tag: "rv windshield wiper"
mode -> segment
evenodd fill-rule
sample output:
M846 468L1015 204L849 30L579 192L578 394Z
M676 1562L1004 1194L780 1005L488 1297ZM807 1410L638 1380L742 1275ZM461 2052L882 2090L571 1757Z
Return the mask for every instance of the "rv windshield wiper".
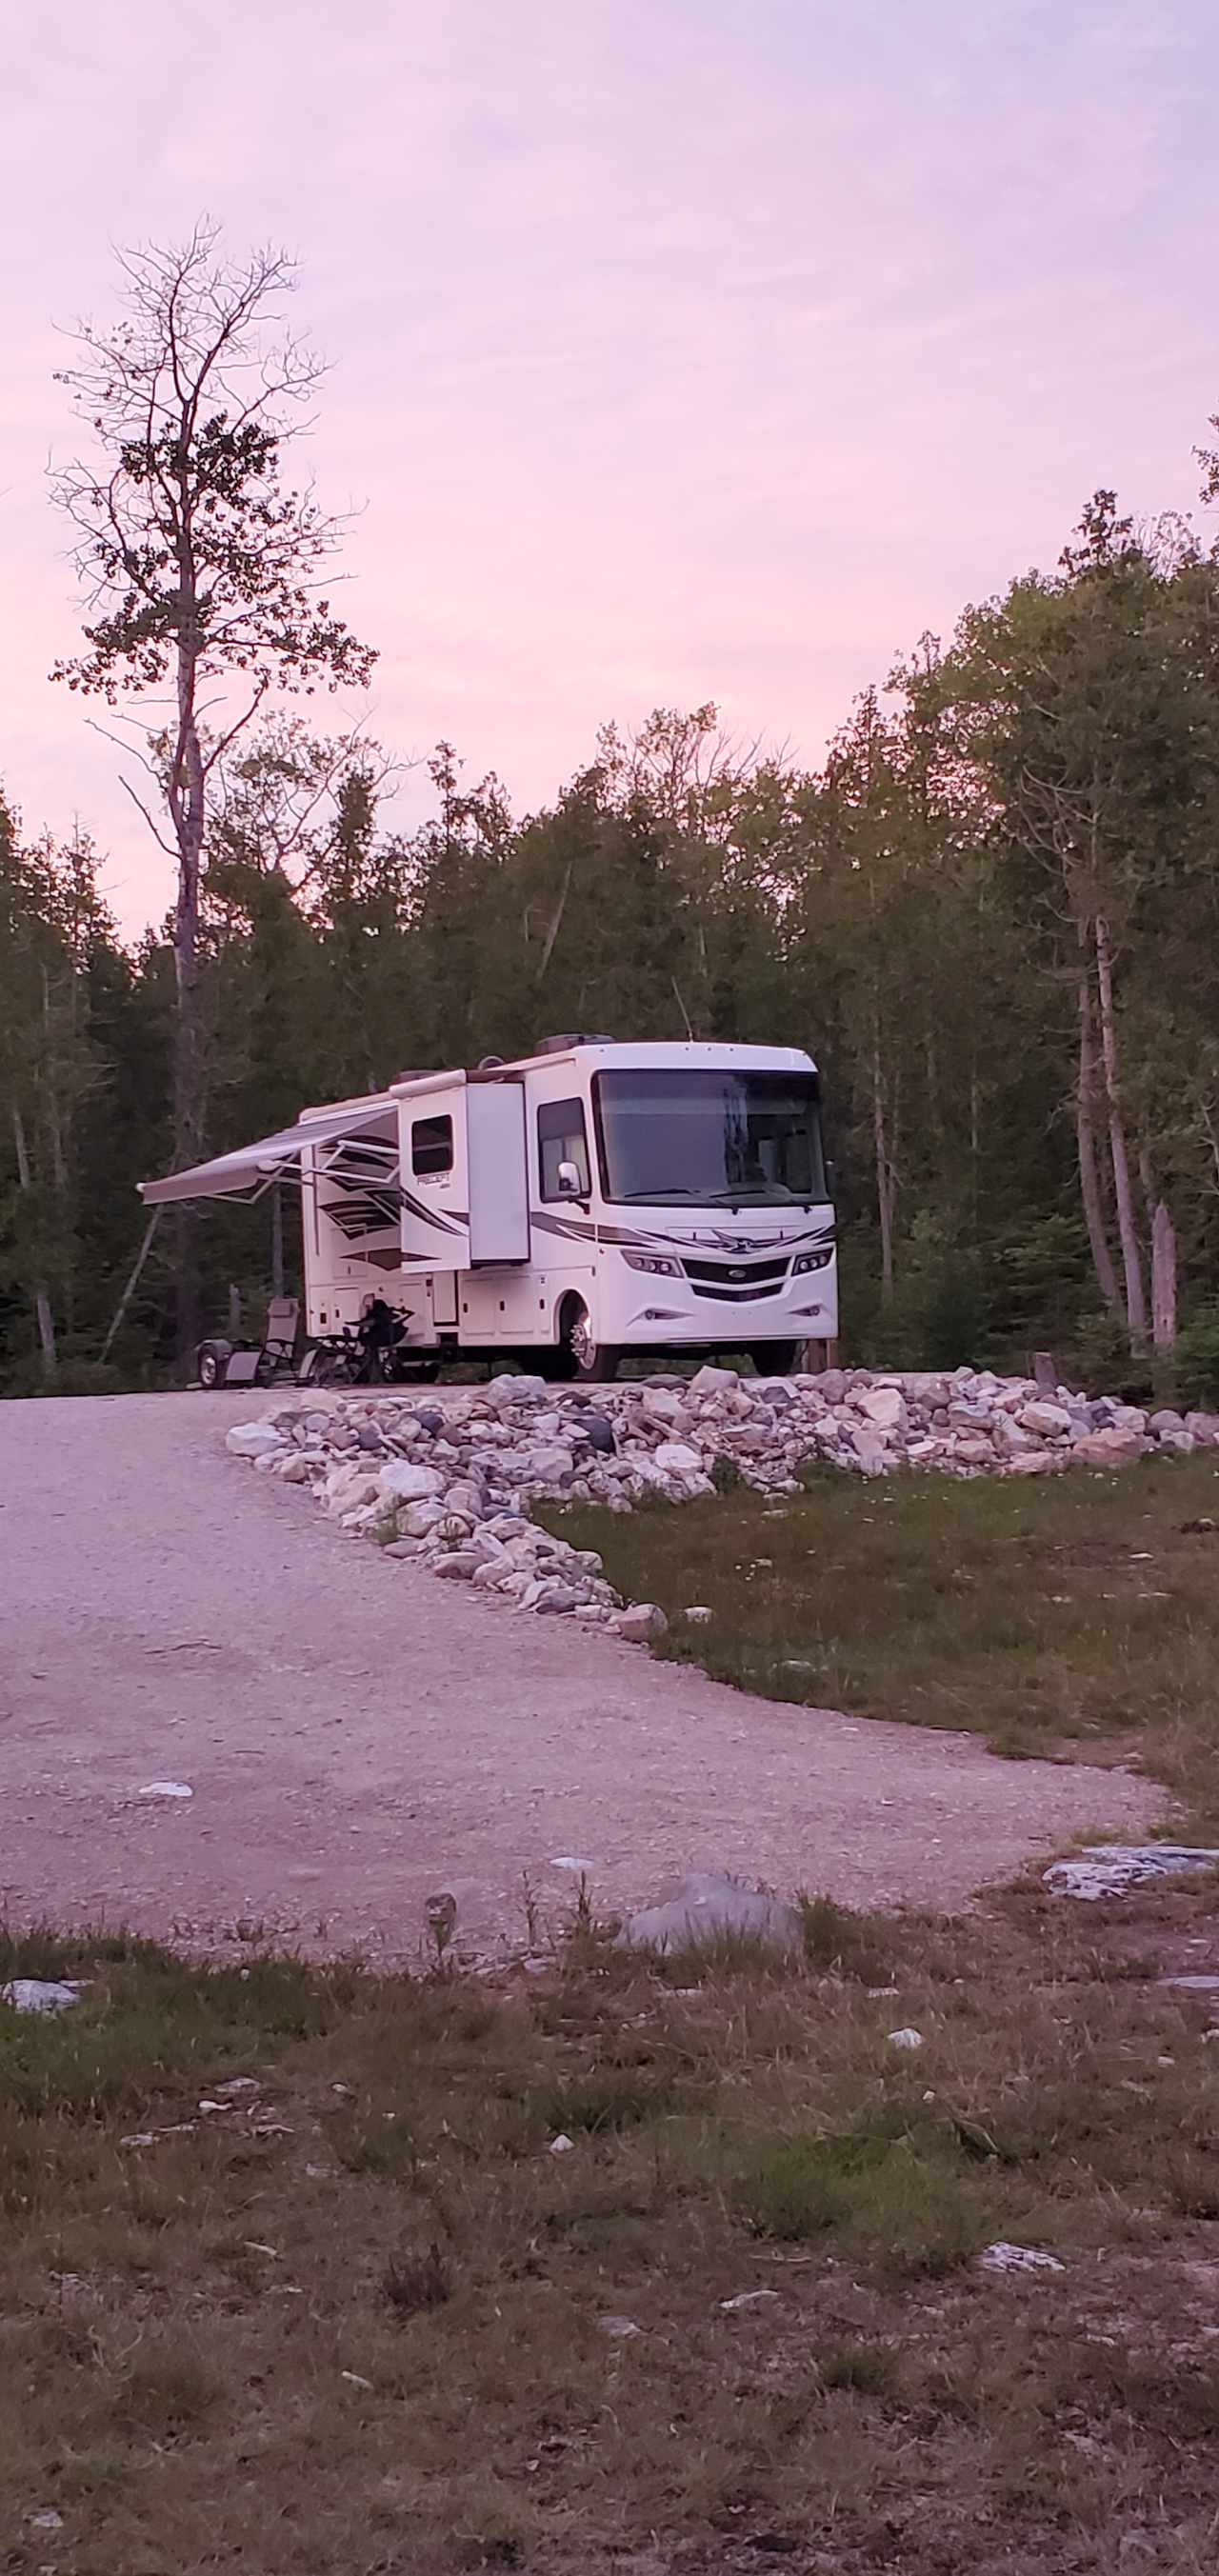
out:
M624 1194L621 1203L660 1201L679 1195L686 1197L694 1195L688 1185L673 1182L631 1191Z
M758 1203L776 1206L786 1206L799 1203L795 1194L787 1190L781 1197L766 1185L756 1186L744 1185L712 1193L707 1204L726 1204L735 1207L740 1205Z

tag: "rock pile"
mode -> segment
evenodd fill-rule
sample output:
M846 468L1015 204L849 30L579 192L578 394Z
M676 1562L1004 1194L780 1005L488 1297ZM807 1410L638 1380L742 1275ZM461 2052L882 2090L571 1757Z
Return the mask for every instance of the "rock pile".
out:
M958 1476L1051 1474L1069 1466L1120 1468L1148 1453L1219 1449L1219 1414L1146 1412L1109 1398L1091 1399L1061 1388L1049 1399L1031 1382L962 1369L950 1375L843 1372L767 1380L708 1365L691 1378L629 1382L596 1390L549 1384L538 1376L506 1375L435 1398L385 1390L373 1396L300 1396L271 1417L230 1428L226 1445L263 1471L304 1486L346 1529L375 1536L393 1557L416 1559L442 1578L494 1594L522 1609L577 1616L641 1642L663 1630L662 1613L645 1603L623 1610L594 1552L576 1550L533 1525L528 1508L536 1500L584 1501L625 1513L650 1494L678 1503L743 1482L764 1493L795 1493L803 1469L819 1464L872 1477L913 1468Z

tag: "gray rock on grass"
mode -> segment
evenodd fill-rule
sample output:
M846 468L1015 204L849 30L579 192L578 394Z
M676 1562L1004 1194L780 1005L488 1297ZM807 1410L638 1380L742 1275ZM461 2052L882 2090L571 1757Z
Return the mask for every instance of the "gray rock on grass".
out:
M728 1877L694 1872L668 1891L656 1904L631 1916L619 1935L620 1946L659 1953L711 1945L726 1938L754 1942L786 1952L799 1951L803 1942L802 1918L797 1908L768 1892L751 1889Z

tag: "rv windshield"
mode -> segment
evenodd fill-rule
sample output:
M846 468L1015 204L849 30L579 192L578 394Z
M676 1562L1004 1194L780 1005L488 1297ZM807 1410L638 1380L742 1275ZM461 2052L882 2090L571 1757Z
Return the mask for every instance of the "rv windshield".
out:
M822 1202L827 1199L816 1077L811 1075L724 1071L644 1070L598 1073L593 1085L602 1183L607 1201L730 1206Z

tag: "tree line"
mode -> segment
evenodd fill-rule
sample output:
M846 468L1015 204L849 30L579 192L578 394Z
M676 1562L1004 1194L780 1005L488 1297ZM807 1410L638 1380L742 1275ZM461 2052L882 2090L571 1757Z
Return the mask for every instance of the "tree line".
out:
M85 834L59 848L0 805L0 1373L8 1388L94 1383L144 1226L135 1180L285 1123L306 1103L378 1087L405 1070L516 1054L555 1029L807 1044L822 1066L840 1215L845 1350L909 1366L1010 1359L1046 1345L1093 1379L1219 1397L1219 557L1179 518L1136 525L1098 491L1056 566L965 612L946 646L930 636L858 702L815 768L731 741L711 704L601 731L585 768L540 812L518 816L496 777L472 780L448 743L431 758L431 819L408 834L393 828L393 755L360 735L328 735L292 698L367 674L371 659L318 591L338 527L284 481L285 402L317 379L307 351L265 338L267 307L286 285L280 262L229 268L207 233L128 272L128 322L87 340L79 391L99 454L64 480L91 600L82 655L61 674L114 714L167 683L168 716L139 733L141 804L176 871L174 906L133 948L119 939L99 892L100 858ZM276 1196L252 1212L216 1210L158 1241L105 1360L115 1383L158 1382L236 1288L252 1306L293 1269L294 1232ZM1203 498L1219 495L1219 459L1202 455Z

